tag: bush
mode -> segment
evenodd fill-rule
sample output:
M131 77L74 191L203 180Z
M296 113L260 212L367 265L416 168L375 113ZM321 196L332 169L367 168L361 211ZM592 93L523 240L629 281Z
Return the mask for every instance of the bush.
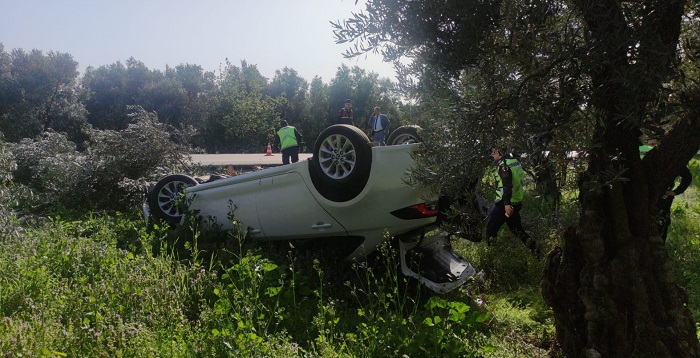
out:
M16 168L16 162L15 162L11 152L5 145L4 142L2 132L0 132L0 185L4 185L12 179L12 173Z
M89 160L91 185L93 190L90 194L95 207L108 208L127 208L141 201L141 194L147 184L147 180L154 180L166 173L181 171L186 164L184 154L185 148L172 142L170 133L174 130L159 122L155 113L149 113L137 106L131 108L133 112L129 115L136 120L123 131L106 131L90 130L87 156Z
M24 207L35 207L40 204L49 204L65 203L68 207L76 198L72 194L80 193L75 191L87 178L87 173L84 166L85 158L76 151L76 145L67 139L64 134L52 132L44 132L42 136L34 140L25 138L12 147L17 166L13 174L16 182L29 188L34 195L23 195L23 202L19 204Z
M10 235L18 233L17 225L15 225L15 218L14 214L10 208L11 198L12 200L11 187L12 172L16 169L16 164L10 151L5 145L2 139L2 133L0 133L0 237L6 238L10 237Z
M135 121L123 131L97 130L86 127L84 131L89 139L85 144L86 151L81 152L76 149L76 144L68 140L64 134L52 132L43 133L41 137L34 139L24 139L13 147L13 152L17 162L17 167L14 173L15 180L31 189L39 202L51 207L60 206L71 209L112 209L123 210L131 207L140 200L148 180L156 179L163 173L174 171L185 164L182 147L171 142L167 126L159 123L155 114L146 112L140 107L133 107L131 116ZM29 200L25 203L30 205L38 202Z

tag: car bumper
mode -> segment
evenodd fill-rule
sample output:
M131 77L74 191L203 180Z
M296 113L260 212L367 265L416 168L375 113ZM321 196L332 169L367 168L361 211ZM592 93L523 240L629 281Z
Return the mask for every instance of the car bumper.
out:
M415 278L428 288L439 293L446 293L459 287L475 274L475 270L469 262L455 252L449 244L448 235L445 231L434 230L427 235L423 234L416 236L409 235L399 238L401 265L401 270L404 275Z

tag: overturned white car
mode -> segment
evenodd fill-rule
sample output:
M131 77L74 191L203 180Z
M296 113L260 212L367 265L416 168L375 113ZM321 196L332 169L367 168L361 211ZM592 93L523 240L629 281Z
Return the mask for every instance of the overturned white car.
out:
M437 203L420 190L405 184L406 170L414 163L410 153L417 147L418 138L414 127L400 127L390 135L386 146L372 146L367 136L357 127L346 125L334 125L322 131L314 146L313 157L308 160L202 183L189 176L178 174L168 175L158 181L146 195L144 210L147 218L151 216L179 224L183 219L185 210L196 212L204 222L214 223L224 229L233 229L233 217L242 224L248 238L256 240L300 240L324 243L340 248L345 248L343 255L349 259L362 259L375 250L389 237L399 240L402 273L421 281L426 286L437 292L446 292L458 287L474 274L474 269L467 261L453 251L444 233L436 229L438 209Z

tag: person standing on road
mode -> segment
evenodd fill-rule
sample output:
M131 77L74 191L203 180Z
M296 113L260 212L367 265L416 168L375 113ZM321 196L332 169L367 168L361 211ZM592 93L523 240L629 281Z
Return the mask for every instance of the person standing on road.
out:
M279 147L282 154L282 160L283 164L290 164L290 157L292 163L298 162L299 158L299 144L302 143L303 138L299 131L294 127L289 125L286 120L281 120L280 123L281 128L277 131L274 142L275 147Z
M497 183L496 194L497 201L487 217L486 228L486 235L488 239L496 237L501 226L506 223L511 232L522 241L525 245L532 253L536 253L537 248L535 242L526 231L522 227L520 212L522 209L522 202L524 195L524 190L522 181L524 174L521 164L517 159L507 156L505 150L500 146L493 146L491 149L491 156L495 162L497 167L497 174L496 179Z
M692 182L692 174L686 165L678 175L681 179L678 185L672 190L674 183L670 183L668 189L658 203L659 211L657 218L660 228L661 237L665 243L666 242L669 227L671 222L671 207L675 196L683 193L689 186ZM647 140L647 144L639 147L640 153L640 158L644 159L647 153L657 147L660 142L658 137L652 137Z
M344 102L344 107L339 110L339 115L337 123L340 124L345 124L354 125L353 121L353 117L354 113L352 108L352 104L350 99L346 99L345 104Z
M373 113L369 120L369 124L371 131L371 140L377 142L382 146L386 145L385 140L389 131L390 126L390 122L388 118L385 114L380 114L380 107L374 107Z

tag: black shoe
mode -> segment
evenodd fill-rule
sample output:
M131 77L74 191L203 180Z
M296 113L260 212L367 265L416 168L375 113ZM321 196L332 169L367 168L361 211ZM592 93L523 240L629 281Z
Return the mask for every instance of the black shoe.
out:
M533 255L539 259L542 255L539 246L535 240L531 238L530 238L526 241L525 245L526 247L531 253Z

